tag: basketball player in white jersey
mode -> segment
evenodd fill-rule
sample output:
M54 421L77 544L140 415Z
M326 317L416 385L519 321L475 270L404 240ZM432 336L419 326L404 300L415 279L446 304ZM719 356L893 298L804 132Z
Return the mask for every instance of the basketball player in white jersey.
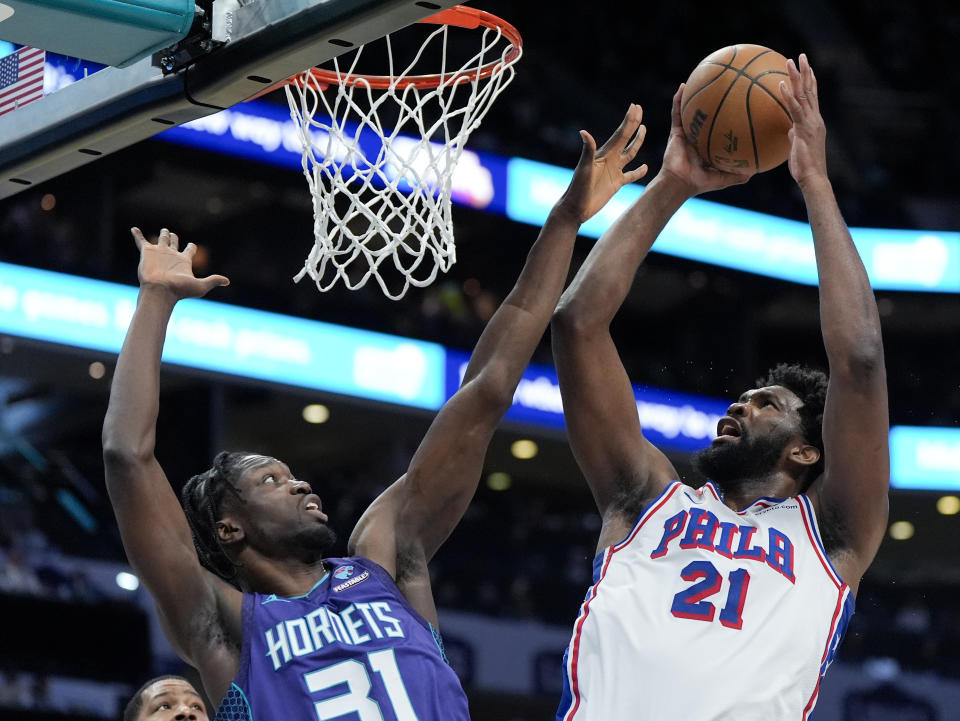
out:
M698 490L682 484L668 458L643 437L631 386L609 332L609 324L628 293L636 270L662 228L688 197L746 180L705 167L685 138L680 122L679 91L674 99L673 124L661 171L638 200L595 246L561 301L553 320L553 343L571 444L603 518L592 585L581 608L565 658L565 691L557 717L560 721L799 721L807 719L816 701L820 683L847 625L860 579L876 553L886 528L889 467L887 395L879 316L865 270L837 206L827 174L824 123L819 111L815 76L804 54L798 64L788 61L788 80L780 89L793 120L789 169L806 202L818 267L822 333L831 375L783 365L737 398L717 427L717 437L695 460L711 481Z

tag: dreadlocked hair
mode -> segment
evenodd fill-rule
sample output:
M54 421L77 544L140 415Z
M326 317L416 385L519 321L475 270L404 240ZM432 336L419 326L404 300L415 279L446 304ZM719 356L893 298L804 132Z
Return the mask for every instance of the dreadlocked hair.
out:
M210 469L189 479L181 491L181 501L188 521L199 560L203 566L230 584L238 587L238 567L223 550L217 530L217 522L221 513L224 499L230 494L239 501L244 502L236 483L239 476L238 463L247 453L223 451L217 454Z
M768 371L766 378L757 379L758 387L777 385L787 388L801 400L802 406L797 410L800 416L803 435L806 440L820 451L820 459L807 469L803 490L805 492L812 482L822 474L825 466L825 454L822 436L822 426L828 379L827 375L822 371L799 364L791 364L781 363Z

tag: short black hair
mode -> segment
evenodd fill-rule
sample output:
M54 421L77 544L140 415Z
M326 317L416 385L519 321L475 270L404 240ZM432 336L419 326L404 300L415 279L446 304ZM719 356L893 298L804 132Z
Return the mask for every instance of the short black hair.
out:
M178 675L169 674L156 677L149 680L140 687L126 705L123 712L122 721L136 721L143 705L143 693L149 687L158 682L166 680L180 680L192 685L186 678Z
M199 560L203 566L227 582L239 588L237 566L224 551L217 530L217 522L222 511L224 499L230 495L243 503L243 498L236 483L240 476L239 461L250 454L243 452L230 452L224 451L217 454L210 469L189 479L181 491L181 501L188 521Z
M807 490L812 482L822 474L825 466L825 453L822 435L823 418L828 382L827 374L817 369L796 363L792 364L780 363L769 370L766 377L757 379L758 388L777 385L787 388L799 398L802 404L798 411L801 421L802 433L807 442L816 447L820 452L820 459L807 469L803 491Z

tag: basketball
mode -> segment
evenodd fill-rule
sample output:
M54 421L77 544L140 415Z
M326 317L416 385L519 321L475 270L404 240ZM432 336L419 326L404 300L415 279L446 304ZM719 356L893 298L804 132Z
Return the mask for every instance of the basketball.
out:
M723 48L714 52L701 61L688 78L681 98L681 117L685 134L696 147L698 154L712 166L720 170L739 173L765 172L783 163L789 156L791 145L787 134L793 123L779 90L780 82L787 79L785 56L760 45L739 44Z

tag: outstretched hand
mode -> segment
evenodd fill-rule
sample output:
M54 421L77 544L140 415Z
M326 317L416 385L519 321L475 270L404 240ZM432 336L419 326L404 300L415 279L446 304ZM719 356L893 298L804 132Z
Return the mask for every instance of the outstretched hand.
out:
M788 132L792 145L788 163L789 170L798 184L802 187L811 180L827 179L826 148L826 128L819 109L816 78L805 54L800 54L799 59L799 66L791 59L787 59L787 69L788 81L782 81L780 85L781 94L785 101L794 125Z
M622 186L640 180L646 173L649 167L645 164L633 170L624 171L625 167L634 159L645 138L646 128L642 123L642 109L639 105L631 104L620 126L598 151L594 137L585 130L579 131L584 145L570 185L558 205L570 211L582 224L598 212Z
M179 237L165 228L161 230L156 242L147 240L139 228L133 227L131 232L140 254L140 262L138 268L138 277L141 287L156 286L167 289L178 299L196 297L202 297L214 287L229 285L229 280L223 275L213 275L202 278L195 277L192 268L192 260L197 251L195 243L189 243L183 251L179 251Z
M670 176L685 185L689 197L747 182L753 175L733 173L719 170L711 166L699 156L694 145L687 138L682 127L681 114L681 99L685 84L681 84L674 96L671 115L671 130L664 156L661 173Z

